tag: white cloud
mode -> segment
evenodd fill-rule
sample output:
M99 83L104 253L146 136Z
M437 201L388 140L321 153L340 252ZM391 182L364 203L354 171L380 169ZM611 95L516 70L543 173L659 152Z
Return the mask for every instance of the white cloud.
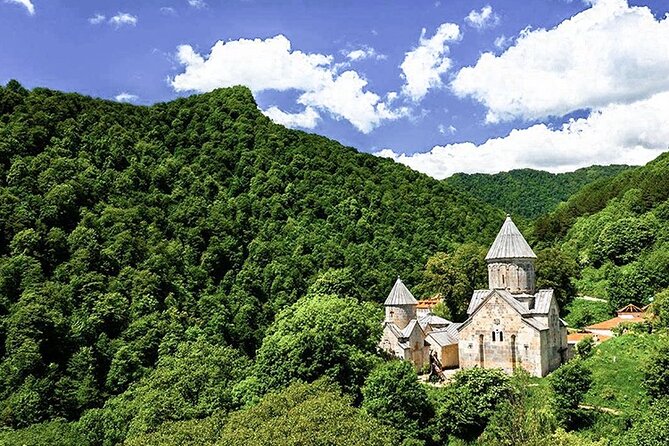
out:
M135 16L128 13L118 12L117 14L109 19L109 23L117 28L126 25L130 26L134 26L137 24L138 18Z
M160 11L163 15L173 16L176 16L177 14L176 9L172 7L162 7L161 6Z
M368 133L381 124L384 120L394 120L407 115L408 111L405 107L393 111L377 94L365 90L367 83L357 72L349 70L344 72L326 83L323 87L313 91L308 91L301 95L297 102L305 105L324 109L328 111L337 119L343 118L347 120L363 133Z
M480 102L488 109L486 120L492 122L519 118L529 120L552 116L561 116L580 109L597 109L615 103L629 103L648 98L660 92L669 90L669 17L657 21L648 7L630 7L626 0L599 0L590 8L561 23L553 29L524 30L513 45L499 56L489 53L482 54L475 66L462 68L451 84L452 90L460 97L471 97Z
M342 51L343 55L353 62L368 59L383 60L388 59L386 55L378 53L374 48L367 46L363 46L354 50L346 51Z
M513 44L513 39L505 36L506 35L502 35L495 38L494 42L494 46L500 50L504 50L508 47Z
M317 89L333 77L329 69L333 57L319 54L306 54L298 50L292 51L290 42L283 34L263 40L259 39L250 40L242 39L227 42L219 41L214 44L209 55L204 57L194 51L190 45L182 45L178 47L177 60L186 67L184 72L174 77L171 84L178 91L187 91L191 90L203 92L222 87L242 84L247 86L255 92L266 90L283 90L295 89L308 91Z
M444 124L440 124L439 123L438 128L439 133L444 134L454 134L458 130L453 125L449 125L447 128Z
M340 73L331 55L304 53L298 50L291 50L291 43L285 36L280 35L267 39L241 39L227 42L219 41L214 44L209 55L201 56L189 45L178 46L177 59L186 69L169 81L176 91L209 91L219 87L246 85L254 92L269 90L285 91L294 90L301 92L297 100L299 104L329 113L336 119L345 119L362 132L368 133L382 122L406 115L407 110L402 108L393 110L376 94L366 89L367 81L356 72L351 70Z
M140 98L136 95L125 92L122 92L114 97L114 99L118 102L129 102L127 103L135 102Z
M96 25L102 23L106 20L106 16L99 13L96 13L96 14L88 19L88 22L91 24Z
M443 86L442 76L450 69L452 62L447 56L449 52L448 42L453 42L462 38L458 25L450 23L441 24L432 38L425 38L426 30L422 29L418 47L406 53L404 60L400 66L405 83L402 88L402 93L416 102L420 100L433 88L439 88Z
M320 120L320 114L312 107L306 107L302 112L296 113L287 113L281 110L277 106L273 106L262 112L276 123L286 126L286 127L311 129L315 128Z
M474 10L470 11L468 15L464 19L466 23L470 26L479 30L487 28L491 28L499 24L500 20L499 16L495 13L490 5L485 5L480 11Z
M205 1L203 0L187 0L189 5L190 6L197 9L201 9L206 7L207 5Z
M663 92L646 99L628 104L612 104L593 112L586 118L571 120L558 128L553 129L543 124L537 124L525 129L513 130L505 137L491 139L478 146L469 142L436 146L429 152L410 155L398 154L386 148L376 155L390 157L417 170L439 179L447 177L457 172L479 172L492 173L526 167L558 172L564 172L595 164L621 163L638 165L648 162L669 148L669 92Z
M27 12L31 15L35 15L35 8L31 0L5 0L5 3L11 3L20 5L26 8Z

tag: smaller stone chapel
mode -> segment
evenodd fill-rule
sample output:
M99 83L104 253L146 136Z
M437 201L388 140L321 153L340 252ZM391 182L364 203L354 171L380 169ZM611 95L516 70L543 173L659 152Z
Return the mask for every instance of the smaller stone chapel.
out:
M552 289L535 290L535 267L536 255L508 215L486 257L489 284L488 289L474 291L467 310L468 318L462 323L451 322L430 313L417 316L418 302L398 277L384 305L385 309L384 329L380 347L389 353L412 362L419 370L429 365L440 368L499 368L510 374L516 367L521 367L533 375L543 377L568 360L567 325L559 316L559 308Z

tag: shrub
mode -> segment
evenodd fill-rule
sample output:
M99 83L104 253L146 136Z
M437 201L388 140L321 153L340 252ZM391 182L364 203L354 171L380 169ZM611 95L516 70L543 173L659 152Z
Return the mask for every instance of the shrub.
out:
M471 441L480 435L497 407L503 402L508 400L515 392L508 375L498 369L483 369L477 367L470 369L462 370L455 374L453 381L438 395L437 410L437 426L443 437L447 435L454 435L464 440Z
M665 344L656 349L652 356L649 357L644 366L644 373L643 384L649 396L656 399L664 397L669 397L669 344Z
M592 385L592 372L584 364L581 359L574 359L560 367L549 376L549 382L554 393L554 399L555 411L563 425L567 427L573 427L577 416L579 412L579 404L582 402L583 398Z
M526 371L518 369L511 380L515 391L509 398L498 406L481 436L477 442L487 446L514 446L518 445L529 446L542 446L546 444L546 439L552 434L556 427L555 416L549 404L545 394L548 389L537 386L531 386L531 378Z
M280 312L264 340L256 358L256 374L267 390L279 389L297 380L311 382L325 375L338 383L346 390L357 396L366 377L380 359L376 355L378 341L381 336L381 312L371 303L359 303L356 299L339 297L332 295L317 295L304 297L291 306Z
M419 437L433 415L433 411L426 392L422 385L418 382L416 373L410 362L394 360L383 364L375 369L368 377L362 390L363 398L362 408L368 413L381 422L394 427L403 432L406 437Z
M579 357L583 359L586 359L591 356L594 348L595 344L593 336L586 336L580 341L576 344L576 351Z

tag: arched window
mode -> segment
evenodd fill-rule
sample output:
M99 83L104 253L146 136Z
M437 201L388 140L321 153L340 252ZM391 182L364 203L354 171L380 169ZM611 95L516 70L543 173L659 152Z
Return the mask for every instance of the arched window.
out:
M495 331L492 331L492 341L495 342L496 340L496 338Z
M500 331L499 334L499 341L502 342L503 342L503 332Z

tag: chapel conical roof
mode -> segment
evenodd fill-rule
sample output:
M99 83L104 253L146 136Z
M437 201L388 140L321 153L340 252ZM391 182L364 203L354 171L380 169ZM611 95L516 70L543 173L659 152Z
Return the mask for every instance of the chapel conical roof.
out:
M417 305L417 301L412 294L403 283L399 277L398 277L393 287L384 304L386 306L413 305Z
M536 258L535 254L508 214L506 219L486 256L485 260L504 259L527 258Z

